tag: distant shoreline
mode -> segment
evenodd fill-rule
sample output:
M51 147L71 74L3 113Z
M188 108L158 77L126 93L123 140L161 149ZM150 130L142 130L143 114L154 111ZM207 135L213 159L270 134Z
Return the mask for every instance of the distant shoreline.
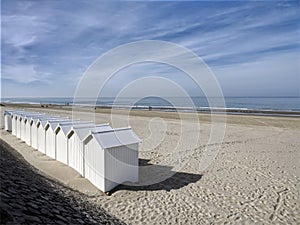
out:
M128 109L144 111L161 111L174 112L178 111L183 112L216 113L220 113L248 115L259 115L292 116L300 116L300 99L297 97L214 97L208 98L199 96L183 97L163 97L149 96L140 98L128 97L123 97L119 98L111 97L87 98L59 97L36 97L4 98L0 99L3 105L12 104L30 105L32 107L52 107L67 108L65 107L108 109Z
M300 117L300 111L286 110L277 110L259 109L237 108L211 108L207 107L197 108L179 107L159 106L137 106L115 105L100 105L96 106L88 105L82 105L60 104L54 104L32 103L21 103L1 102L0 105L7 107L41 108L55 108L59 109L70 110L74 107L78 109L91 109L91 108L103 110L109 110L113 109L122 110L127 110L129 109L134 110L147 111L170 112L193 113L198 112L196 113L211 114L209 113L218 114L239 115L271 116L290 117Z

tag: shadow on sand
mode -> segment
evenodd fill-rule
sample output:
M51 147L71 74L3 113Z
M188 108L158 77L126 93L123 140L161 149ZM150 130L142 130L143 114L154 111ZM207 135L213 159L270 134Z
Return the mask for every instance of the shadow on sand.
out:
M181 172L176 172L172 171L172 167L168 166L156 165L149 163L150 160L144 159L139 159L139 183L135 184L129 183L120 185L110 192L111 193L115 192L119 190L132 190L136 191L143 190L151 191L164 190L168 191L176 189L179 189L192 183L195 183L201 179L202 175L198 174L187 173Z

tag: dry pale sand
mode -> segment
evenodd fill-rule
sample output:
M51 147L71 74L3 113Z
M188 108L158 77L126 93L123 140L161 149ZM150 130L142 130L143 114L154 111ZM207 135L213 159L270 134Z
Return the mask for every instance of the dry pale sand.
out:
M119 219L130 224L176 224L239 223L280 224L300 224L300 205L299 201L300 175L299 157L300 153L300 118L227 115L227 123L225 136L217 157L205 171L199 171L199 163L208 140L211 126L209 115L200 114L200 138L196 148L189 149L185 146L179 146L179 151L175 150L181 135L181 124L174 113L134 111L130 117L130 124L134 130L143 140L140 146L140 162L142 166L140 176L141 181L153 181L158 178L176 172L172 177L157 184L141 187L120 185L109 197L94 189L87 180L82 178L74 171L40 154L6 132L1 131L1 138L23 154L28 161L45 173L66 184L88 195L90 201L98 204ZM97 110L95 120L99 123L110 122L111 118L106 110ZM71 115L70 110L33 108L28 110L42 111L57 115ZM121 110L118 115L114 116L114 126L127 125L127 117ZM86 112L76 113L82 119L89 119ZM193 137L196 131L192 128L185 137ZM185 124L194 129L193 120L186 120ZM175 159L178 155L182 156L184 164Z

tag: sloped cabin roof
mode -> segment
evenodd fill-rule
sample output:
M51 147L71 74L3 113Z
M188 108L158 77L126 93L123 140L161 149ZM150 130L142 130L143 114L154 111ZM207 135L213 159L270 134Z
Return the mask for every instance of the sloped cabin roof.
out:
M43 115L45 116L35 117L31 117L30 122L31 124L35 124L35 125L39 122L43 120L49 120L58 119L61 117L54 117L54 116L52 117L48 115Z
M25 120L30 122L32 119L37 118L43 117L46 115L44 114L35 114L33 115L26 115L24 116L24 120Z
M20 115L18 117L20 121L24 119L26 119L26 117L37 115L43 115L38 112L26 112L24 113L17 114Z
M85 127L89 125L91 126L94 125L92 121L85 121L81 122L80 121L76 122L68 124L58 124L56 128L54 129L55 133L59 132L60 129L64 134L64 135L68 135L67 134L72 128L72 127L76 126L81 127Z
M91 133L92 132L99 132L103 131L112 130L111 126L108 125L110 124L95 124L92 126L79 127L75 126L69 131L67 135L69 139L74 133L75 133L81 141L83 141L85 137Z
M38 125L40 124L42 127L43 128L45 128L46 124L47 126L48 121L72 121L68 118L45 118L41 119L38 119L37 123L35 124Z
M4 115L10 115L11 116L15 113L21 113L25 111L23 110L5 110L4 113Z
M19 116L23 113L25 112L23 111L24 112L15 111L17 112L12 112L13 119L14 118L19 118Z
M141 142L141 140L130 127L128 128L113 129L108 131L95 132L91 132L84 140L85 143L88 143L91 139L96 138L94 139L98 142L102 149L107 149L115 147L124 146Z
M80 121L78 120L72 120L69 119L65 120L59 120L47 121L47 122L44 127L47 130L49 128L54 131L55 129L58 125L67 124L77 124L75 123Z
M21 117L25 116L25 115L29 113L24 111L19 111L17 112L11 112L13 116L18 117L18 118Z
M11 112L13 116L18 118L28 115L26 116L40 114L39 112L35 112L23 111L14 111L12 112Z
M62 119L67 120L70 118L53 117L49 118L50 117L46 117L44 118L38 118L34 119L35 126L36 124L38 127L39 123L44 129L44 127L47 123L48 121L59 120L64 120Z

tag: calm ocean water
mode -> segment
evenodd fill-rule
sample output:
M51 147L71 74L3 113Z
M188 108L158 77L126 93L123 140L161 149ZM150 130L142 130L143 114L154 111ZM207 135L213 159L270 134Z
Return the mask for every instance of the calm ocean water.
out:
M261 110L272 110L295 111L300 111L300 97L225 97L225 107L228 109L238 109ZM122 105L127 106L131 106L133 105L142 107L146 107L150 106L155 107L191 107L186 98L168 98L168 101L160 98L154 97L148 97L136 102L131 98L123 98L117 102L114 102L114 98L106 97L102 97L104 98L98 99L96 105L101 106ZM73 98L2 98L2 102L20 103L43 104L60 104L64 105L66 104L73 105ZM196 108L209 108L209 105L205 97L191 97L192 100ZM75 103L82 104L95 105L90 99L82 99ZM213 101L219 101L216 97Z

